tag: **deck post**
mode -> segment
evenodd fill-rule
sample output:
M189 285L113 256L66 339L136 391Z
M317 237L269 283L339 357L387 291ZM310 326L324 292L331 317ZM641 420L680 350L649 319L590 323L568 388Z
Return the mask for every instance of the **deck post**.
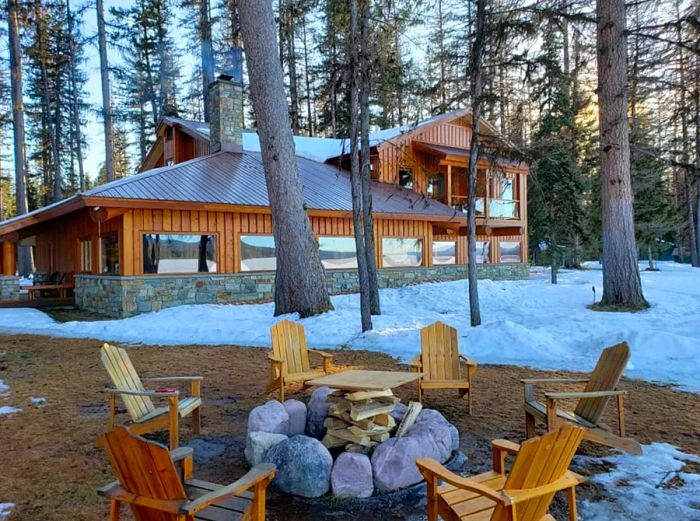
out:
M448 163L447 168L447 178L446 187L447 197L446 204L451 207L452 205L452 165Z
M16 272L16 245L14 242L4 241L2 248L3 255L2 262L2 271L3 275L15 276Z

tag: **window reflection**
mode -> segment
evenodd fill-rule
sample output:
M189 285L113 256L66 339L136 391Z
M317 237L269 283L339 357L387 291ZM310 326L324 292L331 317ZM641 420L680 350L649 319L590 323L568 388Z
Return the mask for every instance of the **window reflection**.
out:
M111 233L100 238L101 242L101 270L103 273L116 274L120 273L119 260L119 244L118 235L115 233Z
M382 263L383 267L399 267L422 266L422 249L423 243L421 238L382 238Z
M357 269L356 245L353 237L318 237L319 247L319 252L323 266L327 269Z
M212 235L163 234L143 234L143 273L186 273L217 272L216 253L216 237Z
M456 264L456 241L433 241L432 247L433 265L437 265Z
M500 241L500 258L501 262L521 262L521 245L520 241Z
M489 261L490 245L489 241L476 241L476 263L488 263Z
M241 271L276 271L276 257L274 236L270 235L249 235L240 237L240 253Z

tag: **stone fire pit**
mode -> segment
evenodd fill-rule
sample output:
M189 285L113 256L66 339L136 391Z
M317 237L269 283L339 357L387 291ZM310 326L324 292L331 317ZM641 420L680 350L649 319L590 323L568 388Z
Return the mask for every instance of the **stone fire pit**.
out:
M407 408L398 401L390 412L390 432L372 437L368 444L365 436L360 437L361 444L337 439L337 428L327 435L327 425L338 428L339 418L349 421L348 413L337 405L344 393L323 386L314 390L307 405L297 400L288 400L282 404L274 399L252 410L248 420L248 433L245 455L251 465L269 461L277 466L277 474L273 484L286 493L309 498L321 497L330 491L335 497L350 498L368 498L374 495L397 491L419 483L423 479L415 464L416 459L427 456L445 464L458 449L459 435L458 430L436 410L423 409L412 426L400 437L395 437L396 427L401 421Z

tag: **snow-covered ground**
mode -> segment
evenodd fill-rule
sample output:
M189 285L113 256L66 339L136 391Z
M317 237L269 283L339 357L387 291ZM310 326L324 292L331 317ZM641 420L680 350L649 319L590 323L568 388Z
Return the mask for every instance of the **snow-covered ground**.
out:
M643 455L637 456L627 454L605 458L578 458L579 463L591 462L595 464L606 463L615 466L611 471L593 475L589 481L602 485L608 498L594 502L583 500L579 513L582 521L634 521L642 519L653 520L700 520L700 475L696 473L682 472L686 463L700 463L700 457L688 455L665 443L655 443L643 446Z
M479 287L483 324L476 329L468 326L467 286L465 281L425 284L381 291L382 316L373 317L375 330L361 334L358 295L333 296L335 311L303 320L310 345L317 347L344 347L382 351L407 360L419 350L419 329L437 319L459 328L461 350L481 363L512 364L547 369L591 370L602 347L624 340L632 346L632 359L625 374L631 377L676 384L686 390L700 392L700 270L669 262L659 264L661 272L642 272L645 295L653 306L648 310L636 313L600 313L585 308L593 301L592 286L596 287L598 298L602 295L602 272L593 265L588 270L561 272L559 285L549 285L547 270L534 270L530 279L523 281L480 281ZM251 305L212 305L184 306L122 320L58 323L42 312L31 309L0 309L0 332L45 334L66 337L80 337L131 343L164 344L233 344L251 346L270 346L269 327L282 317L273 317L273 304Z

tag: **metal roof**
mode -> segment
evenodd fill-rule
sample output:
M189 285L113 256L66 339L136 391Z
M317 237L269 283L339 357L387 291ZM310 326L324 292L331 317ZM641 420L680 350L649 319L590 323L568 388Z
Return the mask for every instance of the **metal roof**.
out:
M83 195L87 197L206 203L268 207L269 203L261 154L250 152L241 153L221 152L174 165L151 170L106 184L87 191ZM331 165L297 157L304 198L307 208L316 210L351 211L352 207L349 173ZM450 207L422 195L391 184L372 181L373 211L377 213L416 214L456 219L462 216Z

